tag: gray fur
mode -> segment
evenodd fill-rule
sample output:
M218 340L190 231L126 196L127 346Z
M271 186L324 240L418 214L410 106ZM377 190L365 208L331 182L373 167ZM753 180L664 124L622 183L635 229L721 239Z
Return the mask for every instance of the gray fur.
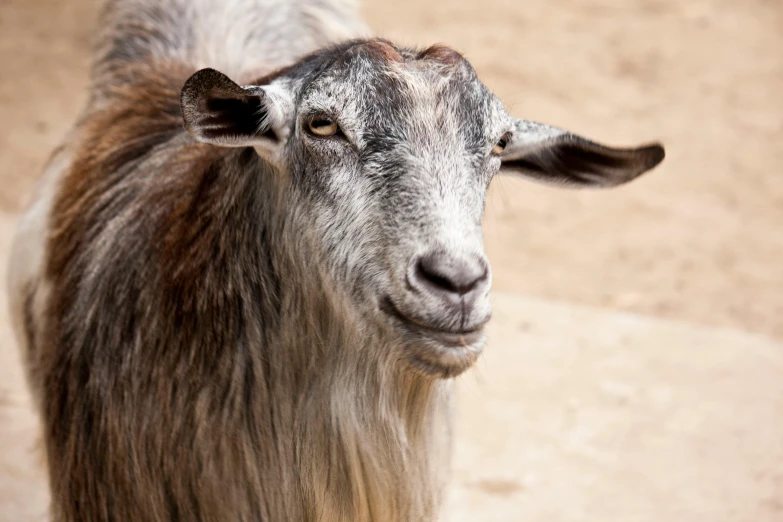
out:
M97 49L91 103L49 168L36 204L21 222L11 270L12 306L30 383L42 416L52 492L52 519L58 522L132 521L416 521L437 519L449 468L451 379L471 366L483 348L483 328L489 317L489 277L480 228L487 185L501 168L549 181L605 186L626 182L663 159L660 146L632 150L610 149L553 128L511 118L462 57L448 48L404 49L379 39L335 41L357 36L363 27L347 1L207 0L113 0L108 2ZM450 287L440 277L422 283L419 259L436 255L446 269L469 267L487 274L470 294ZM322 138L307 131L313 115L327 115L339 124L339 134Z

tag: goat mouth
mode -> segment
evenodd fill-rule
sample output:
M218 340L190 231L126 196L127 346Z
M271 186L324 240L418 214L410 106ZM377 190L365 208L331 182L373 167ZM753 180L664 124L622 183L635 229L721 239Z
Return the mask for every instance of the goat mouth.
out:
M450 330L433 327L422 323L403 314L394 304L389 297L382 301L381 309L403 333L406 347L406 358L417 369L427 374L443 377L452 377L458 375L471 366L482 352L485 336L484 323L476 328L461 330Z
M403 314L388 297L382 306L382 310L393 318L407 329L430 337L448 347L468 347L483 339L484 335L484 324L472 329L457 330L441 329L424 324Z

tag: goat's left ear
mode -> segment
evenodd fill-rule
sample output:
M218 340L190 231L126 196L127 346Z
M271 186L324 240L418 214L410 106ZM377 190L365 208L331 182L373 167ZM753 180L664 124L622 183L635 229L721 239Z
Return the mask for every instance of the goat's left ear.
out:
M658 143L632 148L613 148L602 145L560 129L520 119L516 121L505 148L501 154L501 171L511 172L550 183L576 186L599 187L610 187L622 184L632 180L659 164L665 157L664 148Z
M225 75L213 69L202 69L191 76L184 85L181 92L181 106L185 129L200 142L229 147L259 146L272 149L285 139L285 106L278 93L266 86L240 86Z

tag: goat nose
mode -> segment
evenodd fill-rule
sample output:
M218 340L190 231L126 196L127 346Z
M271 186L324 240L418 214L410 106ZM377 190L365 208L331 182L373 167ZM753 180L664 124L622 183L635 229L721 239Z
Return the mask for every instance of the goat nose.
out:
M476 294L488 284L489 272L487 264L479 259L469 259L451 256L441 252L432 252L419 257L414 266L413 277L415 286L437 295L450 301L457 301L467 294L472 293Z

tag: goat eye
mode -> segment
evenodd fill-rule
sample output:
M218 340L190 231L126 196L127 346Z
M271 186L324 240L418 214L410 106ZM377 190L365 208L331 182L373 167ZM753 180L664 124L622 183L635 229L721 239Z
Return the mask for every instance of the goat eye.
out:
M322 115L317 115L310 119L308 126L310 132L314 135L324 137L333 136L338 132L339 128L336 122L333 121L330 117Z
M507 145L508 141L508 137L504 135L504 137L500 139L492 149L492 153L496 155L500 155Z

